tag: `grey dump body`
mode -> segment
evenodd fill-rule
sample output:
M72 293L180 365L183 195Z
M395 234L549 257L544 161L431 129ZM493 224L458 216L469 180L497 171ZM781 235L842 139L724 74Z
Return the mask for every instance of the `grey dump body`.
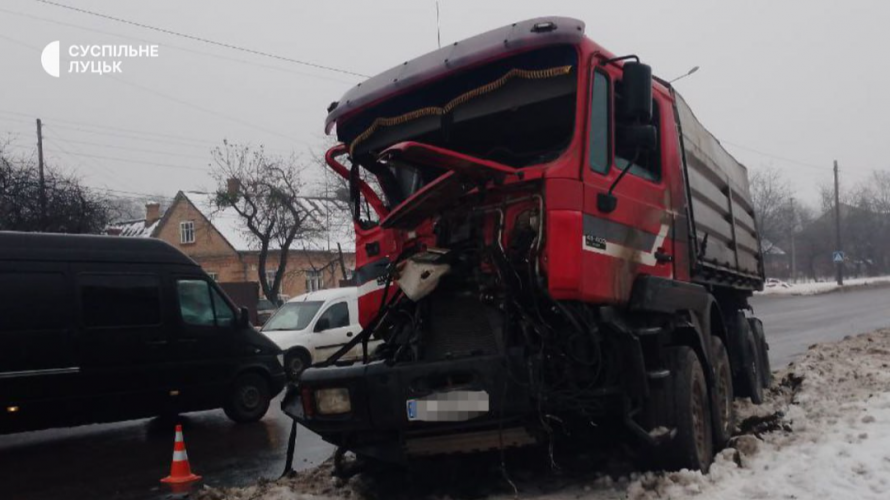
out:
M693 260L696 264L693 270L693 277L696 281L754 289L762 289L763 273L760 240L754 217L754 211L746 168L724 149L720 143L697 119L683 98L675 93L677 112L682 130L682 141L685 157L685 167L692 224Z

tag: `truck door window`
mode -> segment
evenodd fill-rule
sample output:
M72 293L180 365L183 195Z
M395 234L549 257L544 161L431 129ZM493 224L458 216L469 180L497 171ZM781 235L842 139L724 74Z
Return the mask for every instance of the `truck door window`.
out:
M235 314L229 305L215 288L211 288L211 291L216 319L219 326L231 326L234 324Z
M84 326L91 328L153 326L161 323L160 293L160 282L157 276L145 275L81 274L78 278L81 301L81 313Z
M661 177L660 146L660 115L657 101L653 100L652 115L652 123L656 128L657 145L654 151L640 151L639 156L630 169L628 173L655 182L659 181ZM622 117L616 115L615 120L616 139L615 144L615 167L622 171L634 157L636 153L634 148L625 146L622 135ZM621 110L621 86L619 81L615 86L615 110Z
M206 281L200 280L177 280L177 290L181 315L183 322L189 325L202 326L215 326L215 317L211 298L209 285Z
M589 141L589 166L593 171L603 174L607 173L610 165L609 136L610 115L609 110L609 81L607 75L597 70L594 74L590 108Z
M343 302L339 302L329 307L319 318L317 324L322 322L326 317L328 325L326 329L331 329L345 327L349 325L349 315L347 303ZM316 326L316 331L321 331L317 328Z

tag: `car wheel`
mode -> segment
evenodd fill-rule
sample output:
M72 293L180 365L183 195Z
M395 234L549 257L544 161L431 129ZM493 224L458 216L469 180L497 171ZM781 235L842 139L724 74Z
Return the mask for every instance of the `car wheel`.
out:
M676 434L671 440L658 446L655 451L658 463L662 469L673 470L685 469L707 472L713 458L713 440L711 415L707 384L702 367L697 355L691 348L684 346L670 348L668 355L670 357L669 406L671 414L671 426L675 428Z
M289 351L285 356L284 367L287 375L290 380L297 380L302 372L311 365L311 360L309 356L305 351L299 350Z
M712 337L712 357L715 376L715 384L714 389L716 393L717 407L715 411L718 418L718 425L715 429L714 436L715 444L719 447L723 447L731 437L735 424L735 415L733 403L734 395L730 362L726 349L721 339L717 337Z
M232 420L239 423L257 422L266 414L270 404L270 392L269 385L265 378L257 374L249 373L241 375L237 378L231 389L228 402L224 408L226 415Z

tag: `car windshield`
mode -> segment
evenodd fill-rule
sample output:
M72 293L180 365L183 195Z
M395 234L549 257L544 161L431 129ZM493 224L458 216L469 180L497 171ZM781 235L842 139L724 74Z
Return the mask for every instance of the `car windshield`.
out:
M307 327L324 302L319 301L314 301L312 302L294 302L283 305L268 321L261 331L302 330Z

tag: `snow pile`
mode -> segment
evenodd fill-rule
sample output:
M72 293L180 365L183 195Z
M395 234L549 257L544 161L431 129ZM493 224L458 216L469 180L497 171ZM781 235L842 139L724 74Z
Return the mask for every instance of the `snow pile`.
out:
M787 283L789 287L779 286L764 289L762 292L754 292L760 295L814 295L865 286L876 286L890 284L890 276L844 279L844 287L839 287L835 281L820 282L800 283L797 284Z
M649 500L675 498L694 498L703 500L762 499L890 499L890 329L812 347L800 361L779 372L764 404L756 407L747 401L737 403L739 429L729 448L720 452L707 475L692 471L632 473L628 476L614 478L604 474L578 480L557 491L542 492L528 481L519 484L519 498L540 500L611 499ZM366 497L351 481L345 485L330 478L330 465L326 464L294 479L260 483L249 488L224 490L205 489L196 496L199 500L269 500ZM506 500L514 497L512 493L494 495L491 500Z

